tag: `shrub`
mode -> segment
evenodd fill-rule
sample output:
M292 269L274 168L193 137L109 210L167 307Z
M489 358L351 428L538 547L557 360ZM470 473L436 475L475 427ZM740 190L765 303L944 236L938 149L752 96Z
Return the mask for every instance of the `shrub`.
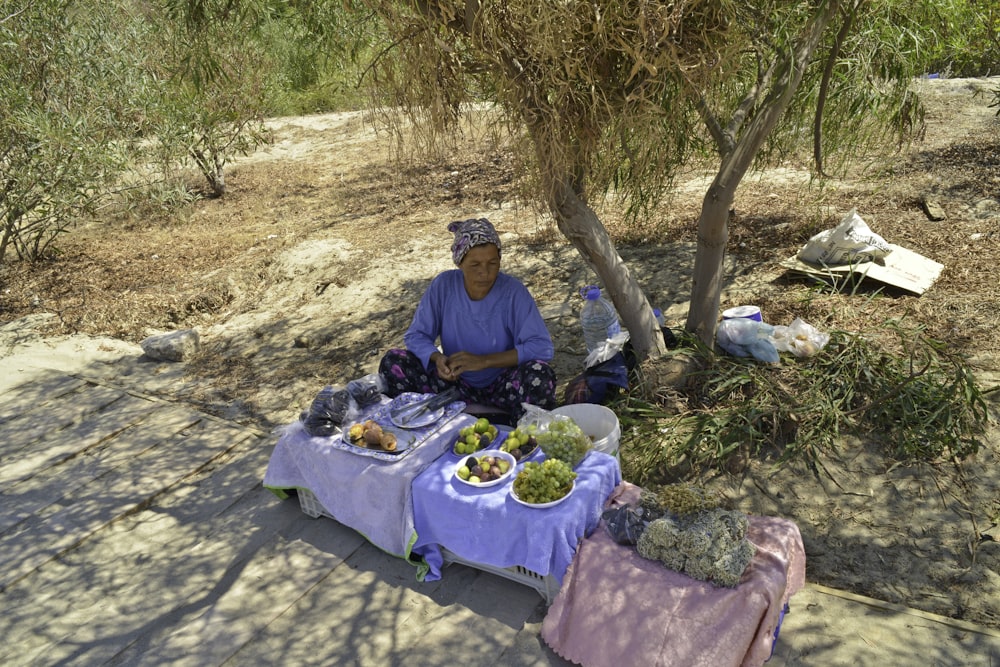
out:
M736 456L773 455L778 463L804 458L816 470L825 452L837 446L840 435L850 432L871 438L882 445L887 457L899 460L934 460L974 455L989 417L983 395L963 357L950 352L947 345L925 335L922 329L891 320L884 325L898 344L890 348L865 335L834 330L825 349L813 357L797 359L788 355L780 365L763 364L749 360L701 352L705 369L694 374L680 396L682 409L671 413L657 405L628 398L617 407L623 424L622 450L625 477L640 485L665 481L701 468L726 468Z

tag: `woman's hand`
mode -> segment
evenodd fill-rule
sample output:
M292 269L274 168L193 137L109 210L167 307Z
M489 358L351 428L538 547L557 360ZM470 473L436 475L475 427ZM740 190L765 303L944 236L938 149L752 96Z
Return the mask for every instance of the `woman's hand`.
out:
M441 353L435 352L431 357L431 359L435 364L438 376L443 380L452 382L458 380L458 374L454 372L448 357Z
M475 371L487 368L503 368L518 365L518 354L516 348L504 352L486 355L480 355L464 351L458 352L446 357L442 354L431 355L437 367L438 376L447 381L457 381L461 374L466 372Z
M480 370L484 368L488 367L487 357L463 351L461 351L452 355L447 358L447 365L456 380L463 372Z

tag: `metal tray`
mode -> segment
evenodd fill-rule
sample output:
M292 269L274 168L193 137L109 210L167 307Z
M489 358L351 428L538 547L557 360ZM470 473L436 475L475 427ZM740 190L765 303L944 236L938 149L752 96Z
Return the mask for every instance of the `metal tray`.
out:
M388 462L395 462L402 459L417 448L453 418L462 412L466 405L464 401L455 401L445 406L440 417L435 421L423 427L402 429L392 424L388 413L393 401L387 401L364 412L354 421L345 425L341 434L331 438L331 445L335 447L361 456L365 456ZM347 435L351 424L368 420L376 421L384 430L392 431L397 437L397 450L393 452L377 449L371 449L351 444ZM423 394L405 393L393 400L418 400Z

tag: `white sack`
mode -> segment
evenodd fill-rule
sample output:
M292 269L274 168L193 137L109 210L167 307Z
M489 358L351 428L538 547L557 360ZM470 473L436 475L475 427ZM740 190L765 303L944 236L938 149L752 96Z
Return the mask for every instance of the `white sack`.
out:
M817 265L825 265L829 266L851 264L874 261L883 258L893 250L883 238L873 232L857 213L856 209L852 209L850 213L835 227L814 235L800 251L797 256L801 261Z

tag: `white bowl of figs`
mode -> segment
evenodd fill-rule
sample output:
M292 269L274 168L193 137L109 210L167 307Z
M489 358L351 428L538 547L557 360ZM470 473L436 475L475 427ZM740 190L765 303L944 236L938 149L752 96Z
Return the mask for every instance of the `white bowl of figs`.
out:
M506 452L498 450L483 450L472 455L464 456L455 467L454 476L461 483L480 488L494 486L502 483L511 478L516 468L516 462L513 456Z

